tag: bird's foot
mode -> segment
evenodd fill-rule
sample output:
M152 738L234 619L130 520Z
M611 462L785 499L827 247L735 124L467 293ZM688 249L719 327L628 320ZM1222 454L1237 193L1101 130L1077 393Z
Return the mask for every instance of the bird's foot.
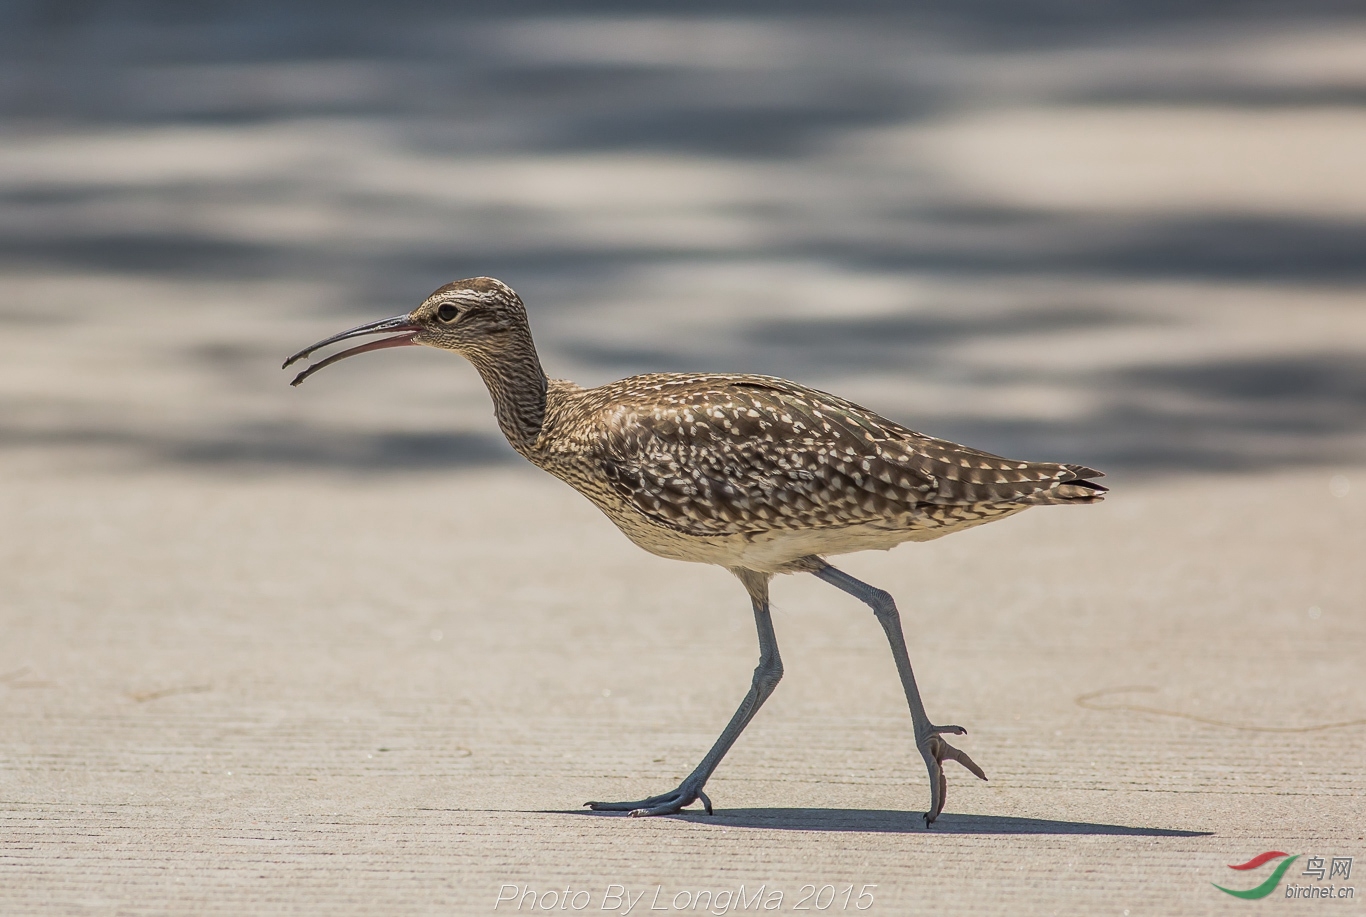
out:
M931 726L917 742L921 754L926 764L931 786L931 806L924 816L927 828L935 821L944 808L947 792L947 781L942 765L945 758L957 761L980 779L987 780L985 773L966 753L952 746L940 736L946 733L960 735L967 734L962 726L951 725L947 726Z
M692 787L686 782L668 793L633 802L589 802L584 804L595 811L627 811L631 817L639 817L678 814L687 806L700 799L707 815L714 814L711 802L700 787Z

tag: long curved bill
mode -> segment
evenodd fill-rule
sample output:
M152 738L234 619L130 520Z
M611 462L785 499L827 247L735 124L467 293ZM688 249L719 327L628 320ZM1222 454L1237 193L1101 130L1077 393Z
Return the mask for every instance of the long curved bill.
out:
M378 350L396 347L415 345L414 336L423 329L416 324L406 314L355 327L314 344L290 356L281 367L286 368L298 361L329 345L356 337L391 332L401 332L395 336L350 348L309 366L297 375L290 384L295 387L314 373L347 357Z

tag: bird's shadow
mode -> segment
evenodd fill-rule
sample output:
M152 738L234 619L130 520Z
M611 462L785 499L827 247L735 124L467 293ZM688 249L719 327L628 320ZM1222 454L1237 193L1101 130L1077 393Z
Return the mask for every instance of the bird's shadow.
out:
M920 812L867 809L800 808L741 808L718 810L710 816L700 812L686 812L670 817L679 820L717 826L780 830L882 833L928 833L970 835L1096 835L1162 837L1192 837L1211 836L1213 832L992 815L944 814L927 830ZM622 813L581 811L573 813L602 818L621 817Z

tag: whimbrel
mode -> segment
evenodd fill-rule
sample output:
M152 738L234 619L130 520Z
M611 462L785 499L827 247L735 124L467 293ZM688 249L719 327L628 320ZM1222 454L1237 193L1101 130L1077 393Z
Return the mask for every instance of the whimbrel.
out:
M852 402L778 378L737 374L644 374L590 389L545 376L531 336L525 306L514 291L498 280L481 276L446 284L410 313L343 331L288 358L286 367L328 345L366 335L394 334L335 354L299 372L292 385L342 358L386 348L421 344L458 352L473 364L489 390L500 429L516 452L585 495L637 545L662 557L720 565L736 575L750 596L758 633L759 659L749 691L709 752L674 791L631 802L587 802L593 810L626 811L635 816L674 814L697 801L713 812L703 786L784 674L769 609L769 583L776 573L809 573L868 604L885 632L910 709L916 745L929 773L928 826L941 814L947 793L943 762L954 759L982 780L987 777L967 754L947 743L944 734L964 735L963 727L931 723L916 684L893 596L831 566L828 556L928 540L1017 513L1034 505L1099 502L1106 489L1090 480L1102 474L1085 466L1011 460L914 432Z

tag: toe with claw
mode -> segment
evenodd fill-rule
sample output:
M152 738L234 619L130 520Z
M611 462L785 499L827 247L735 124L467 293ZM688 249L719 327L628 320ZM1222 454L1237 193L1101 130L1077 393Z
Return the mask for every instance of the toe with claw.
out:
M678 814L687 806L700 799L707 815L713 815L713 809L710 799L699 789L692 789L685 784L668 793L633 802L589 802L584 805L595 811L625 811L632 817L640 817Z
M955 760L983 781L987 780L985 773L966 753L952 746L940 736L946 733L961 735L966 734L966 730L959 726L932 727L928 735L917 743L927 767L931 788L931 806L924 816L927 828L935 821L944 808L947 792L947 782L942 763L947 759Z

